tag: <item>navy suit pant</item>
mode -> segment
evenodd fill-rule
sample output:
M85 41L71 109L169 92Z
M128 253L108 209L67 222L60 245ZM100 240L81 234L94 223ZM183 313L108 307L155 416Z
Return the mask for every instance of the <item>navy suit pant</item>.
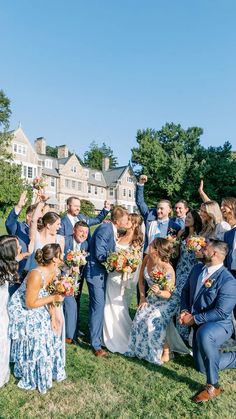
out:
M221 345L231 337L233 327L227 332L223 326L216 322L209 322L194 328L193 345L193 353L195 366L197 370L205 374L207 378L207 384L214 384L218 383L218 379L219 371L228 368L236 368L236 352L231 352L223 353L219 350Z
M105 294L105 280L101 280L95 284L87 282L89 293L89 325L90 331L91 347L95 350L101 349L102 342L102 338L103 320L104 316Z

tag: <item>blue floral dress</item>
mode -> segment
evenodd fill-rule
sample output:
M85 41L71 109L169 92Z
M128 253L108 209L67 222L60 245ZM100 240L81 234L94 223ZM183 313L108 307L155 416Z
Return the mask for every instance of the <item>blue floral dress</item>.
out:
M160 297L151 295L147 297L147 306L137 310L132 326L129 342L129 348L125 355L132 357L137 357L158 365L162 364L161 358L163 350L163 346L165 342L167 333L167 329L171 321L173 316L177 311L179 304L179 296L175 290L169 299L164 299ZM154 284L147 272L147 267L144 271L144 276L150 287Z
M51 327L50 315L46 305L33 309L27 309L25 304L26 278L20 287L13 295L8 305L9 321L9 334L11 341L11 350L10 361L14 363L14 375L20 379L18 386L23 389L28 390L33 390L37 388L41 393L46 393L47 389L52 387L52 380L62 381L66 378L65 371L65 363L63 351L62 338L54 333ZM42 287L39 292L39 299L49 295L45 288L45 280L42 274Z
M180 258L179 258L176 270L176 288L179 295L181 297L182 290L191 271L193 267L198 261L195 257L195 255L193 251L188 251L186 247L186 241L182 239L180 246ZM188 326L180 325L178 322L176 325L178 331L182 338L186 341L188 341L190 328ZM178 309L178 313L179 315L179 311Z

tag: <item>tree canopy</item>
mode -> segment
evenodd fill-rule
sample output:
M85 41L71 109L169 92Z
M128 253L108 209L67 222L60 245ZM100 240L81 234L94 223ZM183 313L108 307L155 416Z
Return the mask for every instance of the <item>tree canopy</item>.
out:
M113 168L117 166L117 159L114 155L112 149L103 142L101 147L94 141L89 145L89 150L84 153L84 163L85 165L98 170L102 170L102 162L104 157L108 157L109 159L109 168Z
M132 149L132 159L133 167L137 175L144 174L148 176L149 180L145 186L146 199L149 205L156 204L156 201L161 198L167 198L175 202L180 199L186 199L192 207L197 206L200 200L198 190L200 179L204 178L204 187L207 193L211 198L219 201L223 196L230 195L236 196L236 184L234 175L236 167L236 161L233 157L230 143L226 142L222 147L214 147L204 148L200 143L200 137L203 133L202 128L196 127L192 127L185 130L178 124L168 123L158 131L153 129L138 130L137 135L137 140L138 146Z

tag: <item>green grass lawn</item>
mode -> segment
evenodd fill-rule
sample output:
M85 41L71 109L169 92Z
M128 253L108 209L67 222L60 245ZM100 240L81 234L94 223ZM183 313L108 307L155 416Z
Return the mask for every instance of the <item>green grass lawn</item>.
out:
M109 359L97 359L92 353L86 340L79 346L67 345L67 361L66 365L67 379L61 383L55 383L46 395L41 395L36 391L23 391L17 387L17 381L12 374L9 384L0 389L0 418L123 418L224 418L234 418L236 409L236 371L230 370L221 373L221 384L225 391L222 395L205 405L197 406L191 402L191 396L196 393L205 381L204 376L194 370L191 357L176 355L172 361L162 366L155 366L147 362L134 359L128 359L120 355L110 354ZM82 329L87 335L88 303L88 297L87 288L85 285L82 297ZM130 311L133 317L135 302L134 301Z

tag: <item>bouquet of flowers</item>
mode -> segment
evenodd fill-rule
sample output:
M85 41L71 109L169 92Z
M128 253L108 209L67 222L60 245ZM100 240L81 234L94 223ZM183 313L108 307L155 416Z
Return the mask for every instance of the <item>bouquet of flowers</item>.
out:
M81 279L80 278L80 267L86 265L87 261L86 259L87 253L86 251L82 250L80 251L69 251L66 255L65 259L65 263L70 269L72 275L76 277L77 280Z
M72 296L77 295L78 291L78 285L76 280L74 277L67 275L59 275L48 285L47 289L50 295L56 294L60 294L66 296ZM56 305L60 305L60 303L56 303Z
M200 252L201 251L205 248L207 243L205 238L200 236L193 236L186 240L186 247L188 251Z
M44 189L47 185L46 179L43 177L38 177L40 176L33 178L33 189L39 190Z
M160 271L156 269L154 269L151 273L151 278L154 283L155 284L159 286L160 290L164 290L168 289L171 293L174 289L175 288L173 283L171 274ZM153 291L151 289L148 291L148 295L154 295Z
M140 250L130 249L120 249L119 251L110 253L104 265L105 266L107 271L111 272L115 271L123 273L130 273L135 272L141 260Z

